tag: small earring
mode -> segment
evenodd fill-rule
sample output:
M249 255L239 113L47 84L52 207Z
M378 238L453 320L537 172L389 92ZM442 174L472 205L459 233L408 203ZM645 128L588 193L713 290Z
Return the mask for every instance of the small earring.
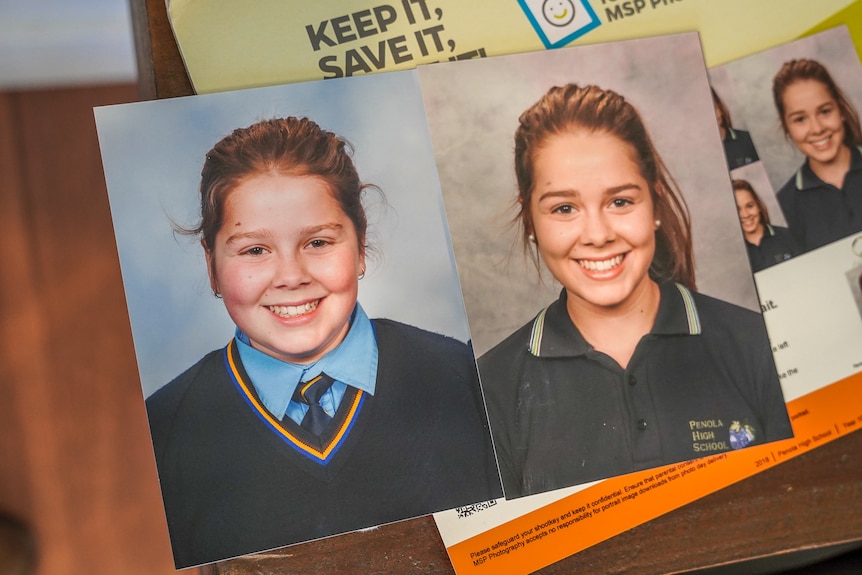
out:
M215 298L220 299L222 299L222 294L219 292L215 290L213 290L213 294Z
M534 235L535 234L529 233L528 236L529 241L535 244L536 243L536 239Z
M359 275L358 274L358 279L361 280L365 277L366 269L363 267Z
M661 220L657 219L654 222L656 230L657 229L661 226Z

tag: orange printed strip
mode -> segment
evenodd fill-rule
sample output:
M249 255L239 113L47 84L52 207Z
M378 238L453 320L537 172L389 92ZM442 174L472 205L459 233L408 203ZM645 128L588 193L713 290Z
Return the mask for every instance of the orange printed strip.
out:
M806 452L862 427L862 372L788 403L795 438L610 479L447 548L456 573L468 573L528 573L546 566L772 466Z

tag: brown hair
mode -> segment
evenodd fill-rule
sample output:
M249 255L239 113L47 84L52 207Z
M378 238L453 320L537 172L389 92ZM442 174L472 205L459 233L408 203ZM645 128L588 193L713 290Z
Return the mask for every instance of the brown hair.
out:
M773 97L775 106L778 113L785 136L789 136L785 115L786 111L783 99L784 93L789 86L796 82L804 80L816 80L826 87L832 98L836 101L843 118L845 129L844 144L850 147L862 145L862 130L857 112L845 95L837 85L828 71L822 64L814 60L806 59L796 59L785 62L773 79Z
M711 86L710 88L714 105L719 110L718 118L719 126L725 130L729 130L732 129L732 120L728 109L716 92Z
M215 237L224 222L225 201L230 191L250 177L267 174L273 175L312 176L322 179L343 211L352 222L358 237L360 249L364 252L366 246L367 218L362 202L364 190L372 186L361 182L353 162L351 146L347 141L333 133L322 129L309 118L288 117L263 120L245 128L237 129L222 139L208 152L201 172L200 191L201 220L197 226L180 232L200 236L205 249L211 253L215 245Z
M662 222L656 233L656 250L649 270L650 276L656 281L668 280L677 281L692 289L696 288L690 222L687 206L653 144L637 111L624 97L612 91L593 86L580 87L574 83L561 87L553 87L537 102L521 114L515 136L515 169L519 190L516 220L522 225L524 247L528 250L533 229L530 199L534 188L534 162L537 154L549 137L577 129L611 134L633 147L642 177L649 183L656 218ZM538 267L538 257L531 252Z
M748 181L740 179L734 179L732 182L734 192L739 191L748 191L751 195L760 213L760 223L765 226L770 224L770 220L767 207L766 206Z

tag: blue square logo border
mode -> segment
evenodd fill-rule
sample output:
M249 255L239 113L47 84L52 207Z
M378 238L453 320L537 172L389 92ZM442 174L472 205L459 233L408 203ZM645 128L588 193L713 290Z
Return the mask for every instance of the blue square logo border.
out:
M581 27L567 36L553 43L550 41L533 14L527 5L526 0L518 0L518 3L527 17L534 30L539 37L546 48L550 49L562 47L587 33L601 25L601 23L596 13L593 9L588 0L580 0L590 17L590 23Z

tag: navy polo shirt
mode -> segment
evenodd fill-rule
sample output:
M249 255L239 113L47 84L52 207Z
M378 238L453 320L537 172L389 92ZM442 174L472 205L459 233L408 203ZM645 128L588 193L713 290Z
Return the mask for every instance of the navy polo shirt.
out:
M727 136L723 141L726 158L730 170L732 170L759 160L757 153L750 136L748 132L741 130L727 129Z
M758 246L746 240L746 246L753 273L757 272L776 264L790 259L799 253L789 229L767 224L764 227L764 233Z
M789 229L801 251L805 252L828 244L862 230L862 155L856 147L851 147L851 164L840 189L821 180L810 168L807 161L799 168L794 176L779 190L777 197L788 224Z
M479 367L506 497L518 497L793 436L761 315L689 290L675 283L663 283L658 313L652 330L640 340L626 369L585 341L566 311L566 292L530 322L480 358Z

